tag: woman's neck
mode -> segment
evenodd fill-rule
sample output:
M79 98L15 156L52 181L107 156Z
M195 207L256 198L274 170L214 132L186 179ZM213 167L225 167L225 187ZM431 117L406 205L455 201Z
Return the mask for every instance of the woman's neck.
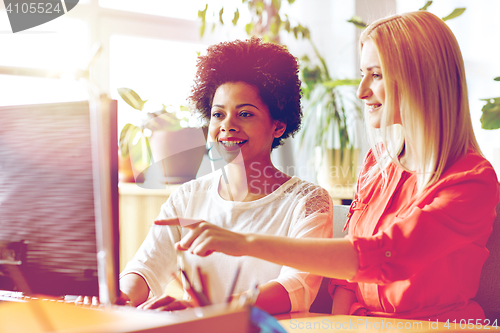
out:
M412 171L416 171L417 167L415 158L414 157L413 150L411 147L411 145L406 142L405 141L404 147L402 151L399 156L399 161L403 167L407 169Z
M251 201L259 199L273 192L280 186L291 178L274 167L270 160L266 163L259 162L247 163L240 161L234 160L222 169L222 175L219 187L219 193L223 199L231 201Z

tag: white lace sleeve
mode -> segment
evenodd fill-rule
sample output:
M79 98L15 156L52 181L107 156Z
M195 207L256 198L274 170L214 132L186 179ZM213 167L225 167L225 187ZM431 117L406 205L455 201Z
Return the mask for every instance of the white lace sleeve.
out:
M300 238L331 238L333 231L332 216L333 218L333 206L332 201L327 191L320 187L309 183L303 182L290 189L289 193L297 198L298 202L294 211L294 220L289 231L289 237ZM288 292L292 307L291 312L302 311L308 311L319 289L323 277L318 276L289 267L283 266L279 276L276 281L283 285Z

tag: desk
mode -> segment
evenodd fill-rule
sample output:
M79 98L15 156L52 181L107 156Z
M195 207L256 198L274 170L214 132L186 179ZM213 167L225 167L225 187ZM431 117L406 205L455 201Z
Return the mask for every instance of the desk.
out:
M208 333L222 333L247 332L250 316L248 308L240 309L228 309L225 304L208 306L203 308L190 309L171 313L166 312L144 311L129 307L94 308L49 301L37 301L33 300L28 302L0 302L0 333L40 333L44 332L75 333L158 333L166 332L173 333L201 332Z
M400 319L373 317L368 317L341 315L330 315L310 313L292 313L274 316L288 333L298 333L302 332L313 333L344 332L369 332L400 333L419 333L432 332L436 333L447 332L500 332L500 328L490 327L485 330L484 327L475 326L471 328L462 323L462 329L459 324L450 323L447 327L445 323L440 323L425 321L416 321Z

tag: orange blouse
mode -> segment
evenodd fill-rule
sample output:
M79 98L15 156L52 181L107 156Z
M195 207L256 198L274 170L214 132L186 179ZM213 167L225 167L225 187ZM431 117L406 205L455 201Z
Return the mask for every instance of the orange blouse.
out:
M352 314L428 320L484 319L484 312L478 304L471 300L477 292L482 267L489 253L485 246L492 229L496 205L499 201L499 186L495 172L490 164L480 155L471 151L464 157L448 168L439 181L429 187L419 196L416 192L416 176L402 169L393 163L387 167L388 184L383 188L381 175L367 187L361 189L359 182L351 209L351 216L348 222L349 232L348 237L357 251L360 265L355 277L348 282L357 282L354 286L358 301L351 309ZM376 162L370 151L364 161L364 173Z

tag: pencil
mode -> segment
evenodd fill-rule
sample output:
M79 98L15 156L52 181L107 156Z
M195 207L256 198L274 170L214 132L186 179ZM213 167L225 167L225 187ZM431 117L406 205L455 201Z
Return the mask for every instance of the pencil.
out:
M206 299L208 305L212 304L211 300L210 299L208 290L207 285L206 276L203 275L200 267L198 265L196 268L199 280L200 280L201 292Z
M230 303L232 299L232 295L233 295L238 278L241 270L241 264L240 264L237 269L233 278L232 284L230 288L229 292L226 299L226 303Z
M191 298L194 302L196 307L197 306L201 306L206 305L206 300L201 300L202 297L200 297L199 293L194 289L187 275L184 270L181 270L181 274L184 276L186 283L186 291Z
M200 306L200 303L198 298L191 287L191 286L184 271L182 269L181 272L183 274L186 279L187 283L185 288L183 284L181 281L180 282L178 276L174 273L172 273L176 281L182 285L184 290L185 290L192 300L195 306L198 307Z

